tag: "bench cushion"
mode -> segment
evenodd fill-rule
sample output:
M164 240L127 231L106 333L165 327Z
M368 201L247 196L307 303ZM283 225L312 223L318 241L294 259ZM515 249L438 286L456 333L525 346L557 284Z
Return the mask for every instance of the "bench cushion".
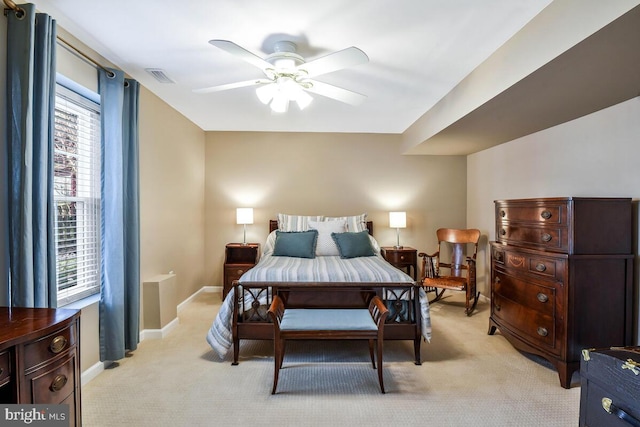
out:
M280 330L296 330L305 331L310 330L372 330L374 331L378 329L368 309L286 309L280 325Z

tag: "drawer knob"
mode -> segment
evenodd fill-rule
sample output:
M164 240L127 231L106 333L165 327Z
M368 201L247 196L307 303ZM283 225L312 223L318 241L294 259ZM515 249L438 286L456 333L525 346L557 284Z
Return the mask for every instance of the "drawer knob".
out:
M67 382L67 377L64 375L56 375L51 384L49 388L50 388L51 391L56 392L60 391L66 384Z
M543 242L548 242L552 240L552 236L548 233L543 233L545 234L542 234L541 238Z
M497 304L495 306L495 310L498 311L502 310L501 309L501 305Z
M506 231L505 229L501 229L500 231L500 235L504 236L505 234L506 236Z
M496 276L494 280L494 283L499 284L501 281L500 277Z
M545 210L541 212L541 217L546 220L551 218L552 215L550 211L546 210Z
M405 259L404 255L401 255L400 258L400 260L404 260Z
M542 303L546 303L548 300L549 299L547 295L543 293L538 293L537 296L538 301L540 301Z
M537 330L537 332L540 336L545 337L548 335L548 330L546 328L542 327L538 327Z
M57 354L64 350L67 344L67 340L64 336L60 335L53 338L49 347L51 352L55 354Z
M535 268L538 272L543 272L547 269L546 268L545 264L541 263L538 263Z
M506 216L506 212L503 210L502 209L500 213L501 217L505 218L504 217Z
M238 269L237 272L238 275L240 275L244 273L244 271L242 269Z

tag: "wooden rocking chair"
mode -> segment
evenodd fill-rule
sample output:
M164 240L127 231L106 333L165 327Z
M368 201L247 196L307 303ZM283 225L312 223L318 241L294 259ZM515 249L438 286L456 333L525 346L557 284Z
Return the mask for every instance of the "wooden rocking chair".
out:
M422 258L422 283L427 293L434 293L435 297L429 301L432 303L440 300L446 289L453 290L466 291L465 315L470 316L476 306L480 293L476 291L476 258L480 231L476 229L454 229L442 228L437 230L438 246L438 251L433 254L422 253L417 254ZM473 247L473 255L465 257L465 250L468 245ZM450 252L451 256L449 260L440 258Z

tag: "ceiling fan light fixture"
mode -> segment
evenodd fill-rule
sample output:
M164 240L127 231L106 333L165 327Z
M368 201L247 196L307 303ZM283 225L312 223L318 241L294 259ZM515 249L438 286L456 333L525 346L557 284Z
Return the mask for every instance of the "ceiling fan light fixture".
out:
M272 110L277 113L287 113L289 104L289 99L286 95L279 91L274 95L274 96L271 102L270 106Z
M301 90L295 100L300 110L304 110L313 100L313 97L311 96L306 92L302 90Z
M268 85L261 86L256 89L256 94L258 98L263 104L267 105L273 99L274 95L277 90L277 86L273 84L266 84Z
M290 101L295 101L301 110L307 107L313 99L306 91L352 105L360 105L367 97L358 93L312 79L318 76L368 62L369 58L363 51L353 46L321 57L308 62L296 52L296 44L289 41L280 41L274 44L273 53L263 58L228 40L210 40L209 43L262 70L266 78L219 85L207 88L195 89L195 93L209 93L255 85L259 86L256 90L256 95L263 104L269 105L274 112L287 112Z

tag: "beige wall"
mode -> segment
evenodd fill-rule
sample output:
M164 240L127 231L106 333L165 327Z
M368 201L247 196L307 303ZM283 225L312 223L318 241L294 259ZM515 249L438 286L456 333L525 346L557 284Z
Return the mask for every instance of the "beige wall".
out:
M495 234L493 201L497 199L566 196L632 197L634 206L633 222L635 265L635 297L636 323L638 323L637 308L640 303L637 292L640 267L638 247L639 234L638 205L640 198L640 169L637 164L640 157L640 120L640 96L631 100L573 121L510 142L469 156L467 160L467 223L469 227L477 227L493 241ZM489 268L489 251L484 248L480 265L486 272ZM489 282L487 273L481 287L483 293L488 296ZM640 323L636 330L640 331Z
M204 187L205 177L204 148L205 134L202 130L146 89L142 87L140 99L140 198L141 234L141 282L172 271L176 274L178 304L204 286L203 268L204 264Z
M466 219L465 157L404 156L400 154L400 135L372 134L261 133L241 132L207 132L205 161L206 165L205 196L206 207L205 258L205 275L207 284L221 287L223 275L224 249L226 242L242 242L242 225L235 225L235 208L240 207L254 207L254 224L247 226L247 241L264 243L268 232L268 221L278 213L327 215L332 216L359 214L365 212L374 223L374 235L383 246L396 244L396 231L388 227L388 211L399 210L407 212L407 228L400 231L401 244L423 250L435 251L435 230L440 226L464 227Z

